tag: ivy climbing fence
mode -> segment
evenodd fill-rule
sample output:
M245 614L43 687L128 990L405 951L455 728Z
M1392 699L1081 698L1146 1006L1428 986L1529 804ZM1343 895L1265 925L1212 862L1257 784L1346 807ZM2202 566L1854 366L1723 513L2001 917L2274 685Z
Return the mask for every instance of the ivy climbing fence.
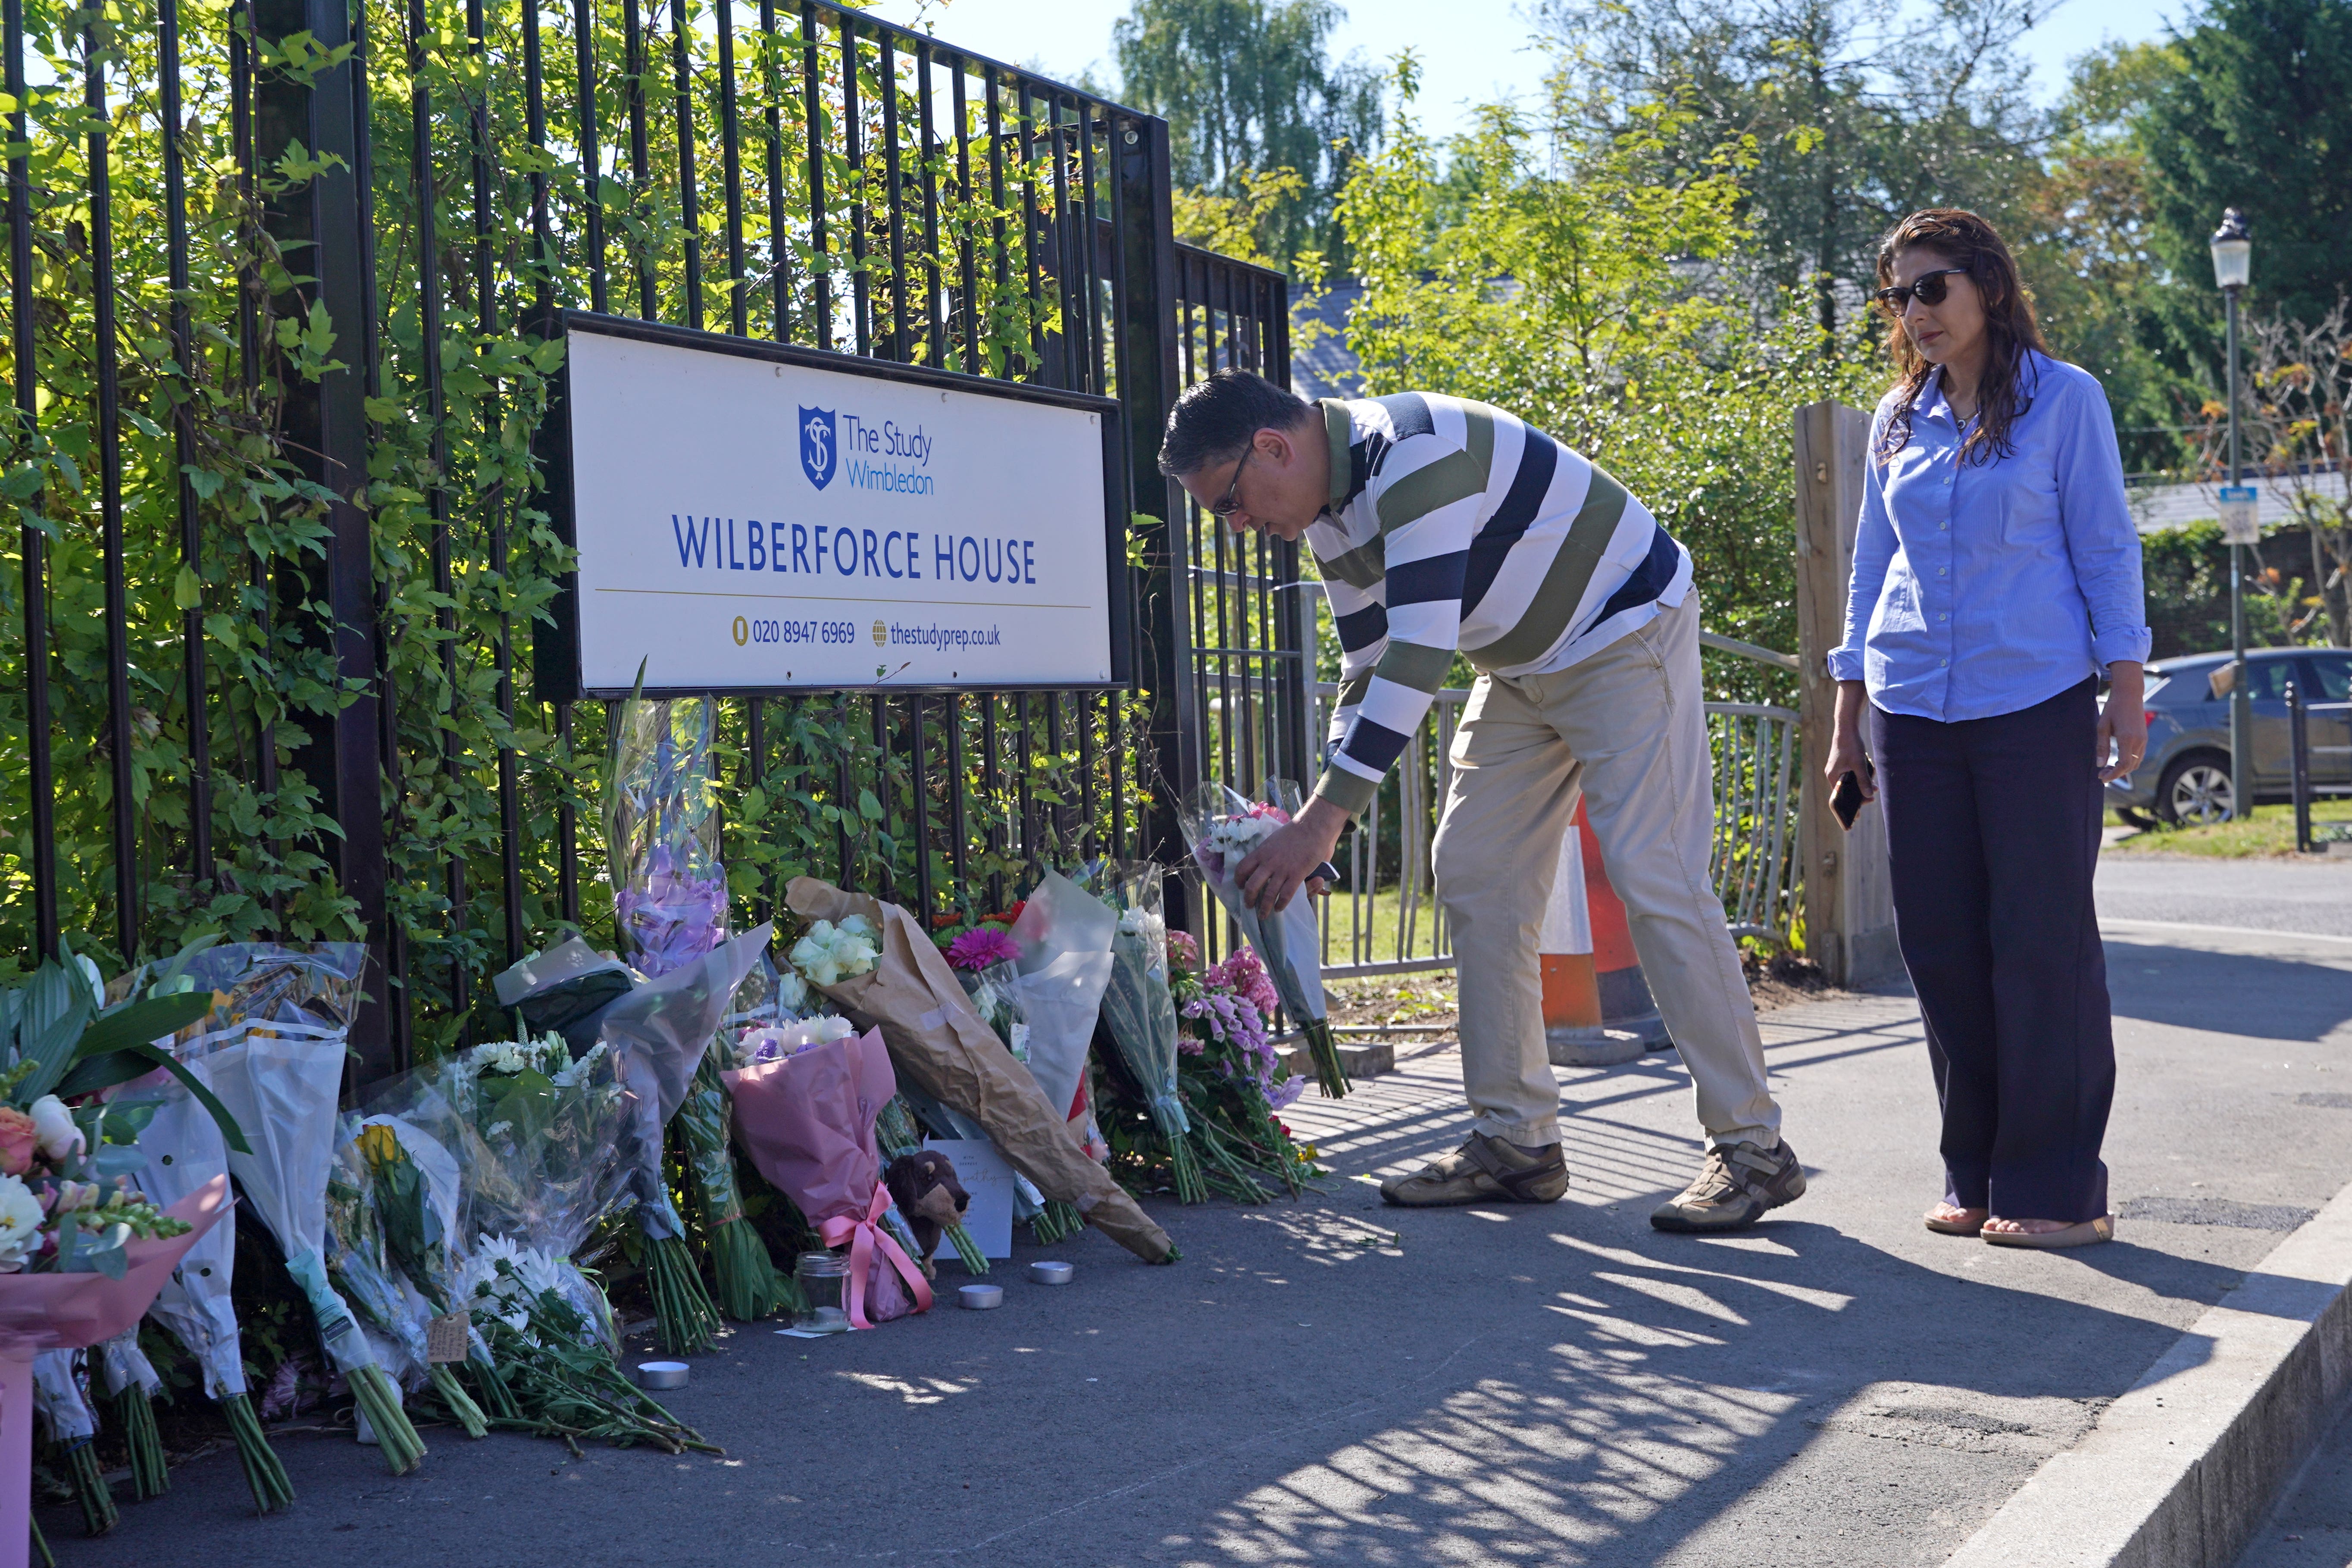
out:
M597 821L609 713L539 697L533 662L570 559L545 510L533 445L560 353L539 324L562 306L1116 396L1124 426L1136 680L1128 688L983 693L880 687L720 702L726 858L739 919L765 916L788 875L814 870L937 910L1007 900L1027 867L1088 853L1179 855L1172 797L1200 778L1306 770L1305 638L1295 547L1224 540L1153 468L1165 408L1185 379L1234 363L1287 379L1282 278L1174 244L1165 122L837 5L811 0L114 0L97 7L0 0L8 122L8 420L0 489L19 516L0 654L0 970L69 944L110 970L173 948L188 935L367 941L376 963L352 1041L369 1078L491 1028L487 976L572 927L610 942ZM1180 884L1171 917L1202 924Z

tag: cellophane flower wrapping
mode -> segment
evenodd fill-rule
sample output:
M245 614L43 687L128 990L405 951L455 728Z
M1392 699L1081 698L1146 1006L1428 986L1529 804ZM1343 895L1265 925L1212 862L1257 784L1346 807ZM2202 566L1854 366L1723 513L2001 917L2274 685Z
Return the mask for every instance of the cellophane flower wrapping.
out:
M402 1126L424 1128L455 1152L461 1171L459 1226L470 1242L456 1254L447 1289L452 1306L470 1313L473 1348L488 1373L482 1385L515 1416L553 1436L598 1438L624 1446L647 1442L673 1453L709 1446L626 1379L614 1359L620 1343L605 1296L571 1256L600 1219L630 1203L628 1178L604 1154L630 1112L609 1051L600 1042L573 1061L560 1036L540 1042L509 1042L484 1047L381 1086L377 1102L400 1106Z
M814 1044L784 1057L722 1075L732 1100L736 1131L762 1176L793 1203L829 1247L850 1246L852 1265L850 1318L855 1327L866 1327L929 1308L931 1296L919 1266L898 1239L886 1237L879 1226L891 1203L880 1183L881 1163L875 1123L898 1090L890 1058L877 1031Z
M426 1361L425 1324L411 1315L383 1240L380 1220L372 1199L370 1175L351 1140L356 1130L354 1119L345 1117L328 1181L325 1252L331 1279L367 1329L372 1329L379 1360L412 1392L423 1381Z
M772 926L765 925L640 985L607 1009L599 1029L633 1111L620 1141L619 1162L632 1173L641 1229L656 1241L679 1237L684 1233L663 1175L663 1131L687 1097L697 1069L726 1014L736 989L771 938Z
M1068 1121L1085 1076L1089 1049L1111 980L1118 915L1101 900L1061 874L1047 870L1024 902L1013 926L1018 977L1012 989L1028 1026L1026 1063L1046 1100ZM1084 1147L1084 1125L1071 1130Z
M1200 785L1180 803L1179 821L1202 881L1262 958L1283 1008L1307 1037L1324 1096L1344 1096L1349 1087L1330 1031L1321 974L1320 931L1312 899L1301 892L1280 912L1266 917L1246 905L1233 873L1254 849L1290 822L1299 805L1297 786L1286 780L1268 779L1264 800L1255 800L1213 781Z
M227 994L182 1051L201 1063L205 1077L245 1135L252 1152L226 1154L249 1211L277 1237L289 1273L311 1306L323 1347L334 1366L347 1373L375 1364L348 1306L329 1279L326 1255L328 1185L340 1138L338 1110L344 1071L349 1019L354 1008L365 950L354 944L335 944L345 949L334 967L301 961L310 956L254 947L230 956L241 970L226 988ZM195 969L222 952L215 948L199 955ZM347 981L349 994L328 983L331 977Z
M1160 868L1154 864L1103 863L1098 878L1104 901L1115 913L1111 979L1102 1005L1102 1018L1129 1070L1145 1091L1152 1119L1171 1143L1190 1130L1177 1079L1178 1020L1171 990Z
M325 1352L350 1384L361 1411L376 1432L388 1468L400 1474L420 1462L425 1448L399 1406L396 1387L328 1273L328 1188L340 1141L339 1107L350 1021L358 1005L366 950L357 944L320 944L306 950L248 943L218 963L222 1000L177 1047L184 1058L203 1060L215 1092L246 1136L251 1153L228 1152L228 1163L249 1205L279 1241L289 1274L309 1300ZM189 969L202 984L217 949L198 954Z
M239 1327L231 1295L235 1250L235 1213L232 1208L192 1246L148 1312L195 1358L206 1395L219 1401L247 1394ZM140 1142L145 1160L139 1184L157 1204L167 1206L188 1196L214 1178L228 1173L227 1152L220 1130L209 1112L176 1081L165 1080L117 1098L118 1105L135 1099L152 1104L153 1111ZM210 1067L201 1059L185 1065L211 1088Z
M610 881L614 896L620 955L647 977L657 977L714 949L725 939L728 900L724 871L719 857L719 798L710 753L714 705L706 698L648 700L634 696L624 702L614 724L604 818Z
M471 1256L487 1237L537 1249L554 1258L562 1292L609 1352L620 1345L604 1294L570 1260L598 1222L633 1202L633 1173L612 1157L634 1112L608 1047L601 1042L574 1061L559 1036L537 1041L499 1042L479 1046L374 1085L365 1101L373 1115L394 1116L426 1133L452 1154L458 1171L457 1278L470 1278Z

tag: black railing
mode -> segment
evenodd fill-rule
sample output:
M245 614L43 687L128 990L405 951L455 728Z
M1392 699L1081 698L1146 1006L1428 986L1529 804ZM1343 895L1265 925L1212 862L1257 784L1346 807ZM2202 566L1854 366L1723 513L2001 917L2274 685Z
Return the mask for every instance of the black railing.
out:
M1152 466L1168 403L1183 380L1233 362L1283 374L1287 301L1280 277L1174 244L1165 122L834 5L625 0L250 0L100 13L0 0L11 114L9 292L16 414L0 493L21 509L19 641L0 652L6 952L77 949L124 964L209 928L237 937L365 937L383 965L353 1037L371 1075L498 1024L480 1013L487 973L573 926L606 940L611 910L593 891L605 709L541 699L534 658L567 558L542 510L530 446L551 374L537 327L552 307L586 309L1117 397L1124 422L1136 587L1131 690L805 692L722 703L719 741L731 783L725 847L743 917L765 915L788 873L813 869L940 910L1004 900L1027 866L1086 852L1175 854L1170 793L1202 777L1305 773L1307 618L1290 547L1234 543L1204 528Z

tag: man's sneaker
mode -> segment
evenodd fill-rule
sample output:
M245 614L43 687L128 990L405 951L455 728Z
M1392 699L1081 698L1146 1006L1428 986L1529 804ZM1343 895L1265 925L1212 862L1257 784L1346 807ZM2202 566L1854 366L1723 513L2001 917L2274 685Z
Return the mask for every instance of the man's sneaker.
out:
M1402 1206L1447 1206L1496 1201L1550 1203L1563 1196L1570 1183L1561 1147L1555 1142L1535 1156L1526 1153L1506 1140L1474 1133L1458 1151L1432 1162L1418 1172L1383 1181L1380 1193L1388 1203Z
M1746 1142L1711 1150L1697 1178L1678 1196L1659 1206L1651 1216L1652 1225L1660 1230L1686 1233L1729 1231L1749 1226L1769 1210L1792 1202L1806 1192L1806 1179L1793 1150L1785 1140L1769 1152Z

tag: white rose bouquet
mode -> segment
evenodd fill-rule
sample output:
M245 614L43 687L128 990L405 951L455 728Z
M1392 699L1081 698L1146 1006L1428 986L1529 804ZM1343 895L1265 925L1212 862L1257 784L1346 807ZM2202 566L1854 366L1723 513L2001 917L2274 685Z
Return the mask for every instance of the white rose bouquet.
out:
M814 921L788 954L793 964L814 985L826 986L872 972L879 958L878 934L870 921L861 915L849 914L837 923L820 919Z

